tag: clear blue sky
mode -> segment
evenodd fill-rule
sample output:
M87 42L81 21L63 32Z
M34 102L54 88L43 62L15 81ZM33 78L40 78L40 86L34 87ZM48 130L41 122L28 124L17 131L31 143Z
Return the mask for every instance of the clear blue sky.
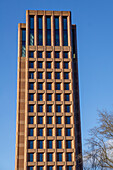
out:
M83 144L84 146L84 141L88 136L88 130L93 127L96 123L97 115L97 110L102 109L113 110L113 0L39 0L2 0L0 3L1 10L0 8L1 23L0 30L1 34L0 38L1 56L1 62L0 71L1 75L0 80L0 103L1 109L0 113L1 115L0 132L1 136L0 145L0 170L14 170L15 152L15 145L16 123L16 91L17 69L17 40L18 32L17 34L18 23L25 23L25 18L26 10L68 10L72 11L72 20L73 24L77 24L77 32L78 50L79 70L80 96L81 110L82 132L82 136Z

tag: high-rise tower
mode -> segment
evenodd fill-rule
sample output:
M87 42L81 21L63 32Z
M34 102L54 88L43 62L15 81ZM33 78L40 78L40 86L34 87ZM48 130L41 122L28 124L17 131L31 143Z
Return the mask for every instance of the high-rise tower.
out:
M16 135L16 147L15 166L15 170L82 170L82 159L77 157L82 153L81 144L81 129L80 120L78 74L76 40L76 26L71 24L71 11L50 11L28 10L26 12L26 24L18 24L18 69L17 92L17 112Z

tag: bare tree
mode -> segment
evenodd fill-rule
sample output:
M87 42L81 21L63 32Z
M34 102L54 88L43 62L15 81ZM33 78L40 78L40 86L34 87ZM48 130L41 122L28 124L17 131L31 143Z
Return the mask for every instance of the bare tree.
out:
M90 166L90 169L95 170L99 169L104 170L109 169L113 169L113 114L105 111L101 112L99 110L99 113L98 126L97 126L90 130L89 136L90 136L88 140L87 138L87 144L88 148L87 151L85 151L84 161L86 162L87 166ZM85 168L83 169L85 170Z

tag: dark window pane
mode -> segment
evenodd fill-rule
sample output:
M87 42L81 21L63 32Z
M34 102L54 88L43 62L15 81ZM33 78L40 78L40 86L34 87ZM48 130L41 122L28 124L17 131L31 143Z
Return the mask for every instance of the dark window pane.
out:
M60 67L60 62L55 62L55 68L59 69Z
M32 90L34 89L34 83L29 83L29 89Z
M46 22L47 26L45 27L47 27L46 34L46 45L51 46L51 17L46 17Z
M52 84L51 83L47 83L47 90L51 90L52 88Z
M70 99L70 95L69 94L65 94L65 101L69 101Z
M51 62L47 62L46 65L47 68L51 68Z
M56 122L57 124L61 124L61 116L57 116L56 118Z
M38 101L43 101L43 94L38 94Z
M52 112L52 105L47 105L47 112Z
M29 58L34 58L34 53L35 52L31 51L29 53Z
M66 136L71 136L71 129L67 128L66 131Z
M33 170L33 166L29 166L28 168L27 166L27 170Z
M38 79L42 79L43 77L43 73L42 72L38 72Z
M62 153L57 153L57 161L62 161Z
M43 90L43 83L38 83L38 90Z
M59 57L59 52L55 52L55 58L59 58L60 56Z
M37 170L43 170L43 166L39 166L38 165Z
M38 62L38 68L42 68L43 63L42 62Z
M38 160L39 162L43 162L43 153L38 153Z
M64 73L64 79L69 79L69 73L65 72L67 73Z
M22 57L25 57L26 55L26 29L22 29Z
M34 62L30 61L29 64L29 68L34 68Z
M51 72L47 72L47 79L51 79Z
M60 94L56 94L56 101L61 101L61 95Z
M29 124L33 124L34 123L33 120L34 117L33 116L29 116L28 118L28 122Z
M53 141L49 140L47 142L47 147L48 149L52 149L52 142Z
M66 116L65 118L65 122L66 124L70 124L70 116Z
M52 124L52 116L48 116L47 119L47 124Z
M68 140L66 142L66 148L71 148L71 142L72 141Z
M72 161L72 153L67 153L66 155L67 161Z
M34 16L30 16L29 23L30 21L30 36L29 43L30 45L34 45Z
M38 52L38 57L37 55L38 58L42 58L42 52Z
M65 105L65 112L70 112L70 105Z
M28 136L33 136L33 128L29 128L28 131Z
M63 44L64 46L68 46L68 37L67 24L67 17L63 17Z
M69 83L65 83L64 86L65 90L69 90Z
M34 110L34 105L29 105L29 109L28 107L29 112L33 112Z
M58 71L56 74L55 72L55 77L56 79L60 79L60 73Z
M38 128L38 136L43 136L43 129L42 128Z
M43 27L42 20L42 16L38 16L38 45L43 45Z
M47 161L52 162L53 158L52 160L52 153L48 153L47 156Z
M64 62L64 68L67 69L68 69L68 62Z
M43 124L43 117L42 116L38 116L38 124Z
M52 128L48 128L47 130L47 134L48 136L52 136Z
M56 112L61 112L61 105L56 105Z
M29 72L29 79L34 79L34 72Z
M52 101L52 94L47 94L47 101Z
M43 141L41 140L40 139L37 143L38 149L43 149Z
M28 149L33 149L33 140L29 140L28 143Z
M51 52L46 52L46 56L47 58L51 58Z
M38 105L37 108L38 106L37 110L38 108L38 112L43 112L43 105Z
M57 136L61 136L62 134L62 129L61 128L57 128Z
M68 52L64 52L63 55L64 58L68 58Z
M30 93L29 96L29 101L34 101L34 94Z
M55 17L55 46L59 46L59 17Z
M60 149L62 148L62 142L63 141L59 140L57 142L57 148Z
M56 90L60 90L60 83L56 83Z
M29 153L28 156L28 162L33 162L33 153Z

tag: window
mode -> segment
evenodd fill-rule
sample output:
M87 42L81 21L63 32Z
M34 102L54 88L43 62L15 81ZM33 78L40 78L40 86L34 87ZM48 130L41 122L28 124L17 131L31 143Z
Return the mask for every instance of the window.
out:
M63 141L59 140L57 142L57 148L60 149L62 148L62 142Z
M47 170L53 170L53 167L51 166L47 166Z
M37 170L43 170L43 166L39 166L38 165Z
M60 79L60 72L56 72L55 74L55 78L58 79Z
M43 77L43 72L38 72L38 79L42 79Z
M33 136L33 128L29 128L28 130L28 134L29 136Z
M52 128L48 128L47 130L47 134L48 136L52 136Z
M67 17L63 17L63 44L64 46L68 46L68 37L67 24Z
M65 105L65 112L70 112L70 105Z
M64 58L68 58L68 52L64 52L63 55Z
M66 128L66 136L71 136L71 129L70 128Z
M34 58L34 53L35 52L31 51L29 53L29 58Z
M39 162L43 162L43 153L38 153L38 160Z
M64 79L69 79L69 73L65 72L64 75Z
M47 72L47 79L51 79L51 72Z
M57 166L57 170L62 170L62 166Z
M52 101L52 94L47 94L47 101Z
M38 101L43 101L43 94L38 94Z
M29 140L28 143L28 149L33 149L33 140Z
M65 122L66 124L70 124L70 116L66 116L65 118Z
M41 58L42 58L42 52L40 50L37 54L39 55L36 57Z
M56 94L56 101L61 101L61 95L60 94Z
M42 68L42 64L44 64L42 62L38 61L38 68Z
M47 28L46 33L46 44L47 46L51 46L51 17L47 16L49 17L46 17L46 25L47 23L46 28Z
M29 68L34 68L34 63L35 62L31 61L29 63Z
M47 119L47 124L52 124L52 116L48 116Z
M64 85L64 89L67 90L69 90L69 83L65 83Z
M49 68L50 70L51 66L51 62L47 62L46 64L46 68Z
M47 105L47 112L52 112L52 105Z
M47 161L52 162L53 158L52 160L52 153L47 153Z
M67 161L72 161L72 153L67 153L66 156Z
M46 52L46 58L51 58L51 52Z
M43 90L43 83L38 83L38 90Z
M64 62L64 69L68 69L68 65L69 63L68 62Z
M26 169L29 170L33 170L33 166L30 166Z
M38 105L38 112L43 112L43 105Z
M52 140L48 140L47 143L47 147L48 149L52 149Z
M56 17L54 18L55 22L54 20L55 24L55 46L59 46L59 17Z
M61 105L56 105L56 112L61 112Z
M60 67L60 62L55 62L55 68L59 69Z
M28 122L29 124L33 124L33 119L34 117L33 116L29 116L28 118Z
M52 90L52 83L47 83L47 90Z
M55 52L55 58L59 58L60 57L59 52Z
M56 83L56 90L60 90L60 83Z
M26 29L22 29L22 52L21 50L22 54L22 57L25 57L26 55Z
M29 105L29 109L28 107L29 112L33 112L34 110L34 105Z
M33 90L34 88L34 83L29 83L29 90Z
M34 79L34 72L29 72L29 79Z
M43 136L43 128L38 128L38 136Z
M62 129L61 128L57 128L57 136L61 136L62 134Z
M56 118L56 122L57 124L61 124L61 116L57 116Z
M71 148L71 140L67 140L66 143L66 148Z
M29 95L29 101L34 101L34 95L35 94L31 93Z
M72 170L72 166L67 166L67 168L66 166L67 170Z
M42 46L43 44L43 27L42 16L38 16L38 45Z
M62 153L57 153L57 161L62 161Z
M65 101L70 101L70 95L69 94L65 94Z
M37 143L38 149L43 149L43 141L41 140L40 139Z
M33 162L33 153L28 153L28 162Z
M30 24L30 32L29 45L34 45L34 16L30 16L29 20Z
M43 124L43 117L42 116L38 116L38 124Z

